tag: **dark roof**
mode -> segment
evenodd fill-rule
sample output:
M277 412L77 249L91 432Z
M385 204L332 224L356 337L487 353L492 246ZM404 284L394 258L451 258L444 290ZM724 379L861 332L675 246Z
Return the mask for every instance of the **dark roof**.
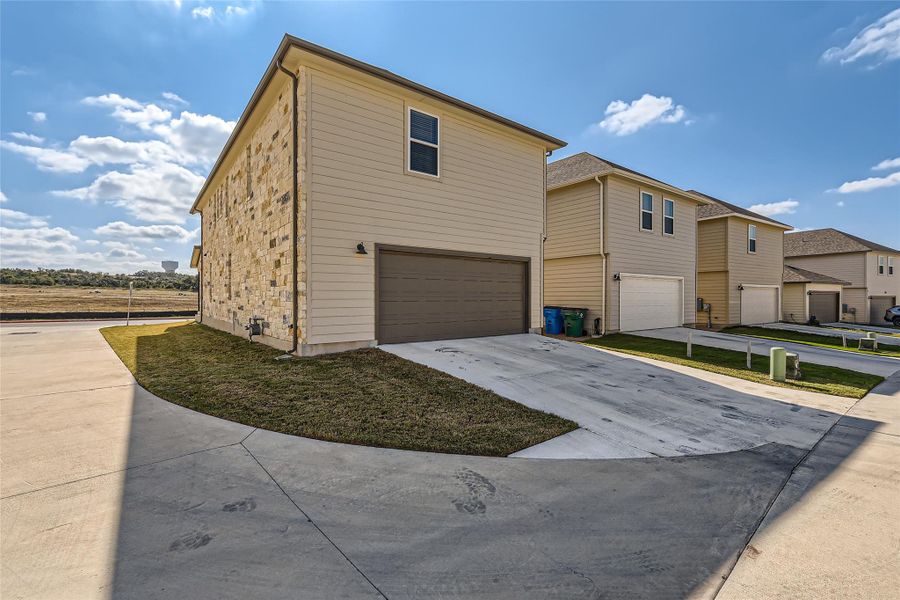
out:
M883 245L872 242L832 228L786 233L784 239L784 257L788 257L878 251L896 253L900 251Z
M833 277L817 273L785 264L783 274L783 283L830 283L844 285L850 285L850 283Z
M291 47L295 47L299 49L328 59L373 76L402 86L429 97L437 99L542 140L557 148L567 146L566 142L496 114L405 78L389 71L355 59L291 35L285 34L262 78L258 84L199 193L191 209L192 214L195 211L208 186L256 105L260 100L270 81L280 71L279 65Z
M690 190L690 192L704 197L710 200L710 204L698 207L697 219L701 219L732 215L739 215L771 223L783 227L791 228L791 226L747 209L730 203L695 190Z
M547 187L551 188L587 180L596 175L605 174L613 170L617 170L659 183L664 186L678 190L685 194L689 193L673 185L586 152L581 153L549 163L547 173Z

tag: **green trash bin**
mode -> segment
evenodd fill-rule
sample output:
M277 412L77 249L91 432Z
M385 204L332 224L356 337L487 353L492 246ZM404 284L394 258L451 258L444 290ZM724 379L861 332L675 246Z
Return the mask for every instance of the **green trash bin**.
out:
M565 308L562 310L565 324L565 334L569 337L580 337L583 335L584 327L584 320L586 313L586 309L572 308Z

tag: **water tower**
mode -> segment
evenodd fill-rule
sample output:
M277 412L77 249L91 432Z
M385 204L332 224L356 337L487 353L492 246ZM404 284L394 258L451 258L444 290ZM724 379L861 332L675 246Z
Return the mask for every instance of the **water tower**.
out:
M166 261L162 261L161 265L163 269L166 273L174 273L177 269L179 265L178 261L164 260Z

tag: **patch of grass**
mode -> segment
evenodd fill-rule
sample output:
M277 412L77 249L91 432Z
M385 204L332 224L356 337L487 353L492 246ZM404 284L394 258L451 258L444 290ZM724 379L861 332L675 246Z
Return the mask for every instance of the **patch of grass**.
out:
M128 288L101 288L66 286L32 286L1 284L0 289L0 314L22 312L39 314L48 313L125 312L128 308ZM133 292L131 307L132 312L145 311L190 311L197 309L197 292L169 289L154 289L136 288Z
M769 385L861 399L869 390L882 381L883 377L822 365L801 363L802 380L788 380L783 383L773 381L768 378L769 360L767 356L756 355L752 356L752 369L746 369L746 353L693 344L691 358L686 357L686 343L621 334L616 334L584 342L586 344L634 355L687 366Z
M795 342L818 347L848 351L865 354L893 357L900 357L900 349L893 345L881 344L878 350L860 349L853 344L857 344L857 340L848 340L848 347L843 347L841 337L826 336L796 331L753 327L740 326L723 329L723 333L728 333L778 341Z
M377 349L370 349L282 361L273 360L283 352L194 323L165 324L103 328L100 332L143 387L166 400L207 414L269 430L335 442L414 450L493 456L504 456L575 429L574 422L527 407L449 375Z

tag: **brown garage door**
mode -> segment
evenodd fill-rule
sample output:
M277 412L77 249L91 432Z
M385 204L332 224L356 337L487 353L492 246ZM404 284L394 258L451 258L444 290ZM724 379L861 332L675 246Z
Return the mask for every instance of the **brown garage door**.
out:
M894 296L872 296L870 299L870 314L869 323L877 325L886 325L887 322L884 320L884 316L887 310L893 306L894 306L896 301Z
M809 317L815 316L820 323L833 323L838 321L838 293L834 292L810 292L809 297Z
M378 254L377 329L379 343L393 343L521 333L527 331L527 261L496 259L381 249Z

